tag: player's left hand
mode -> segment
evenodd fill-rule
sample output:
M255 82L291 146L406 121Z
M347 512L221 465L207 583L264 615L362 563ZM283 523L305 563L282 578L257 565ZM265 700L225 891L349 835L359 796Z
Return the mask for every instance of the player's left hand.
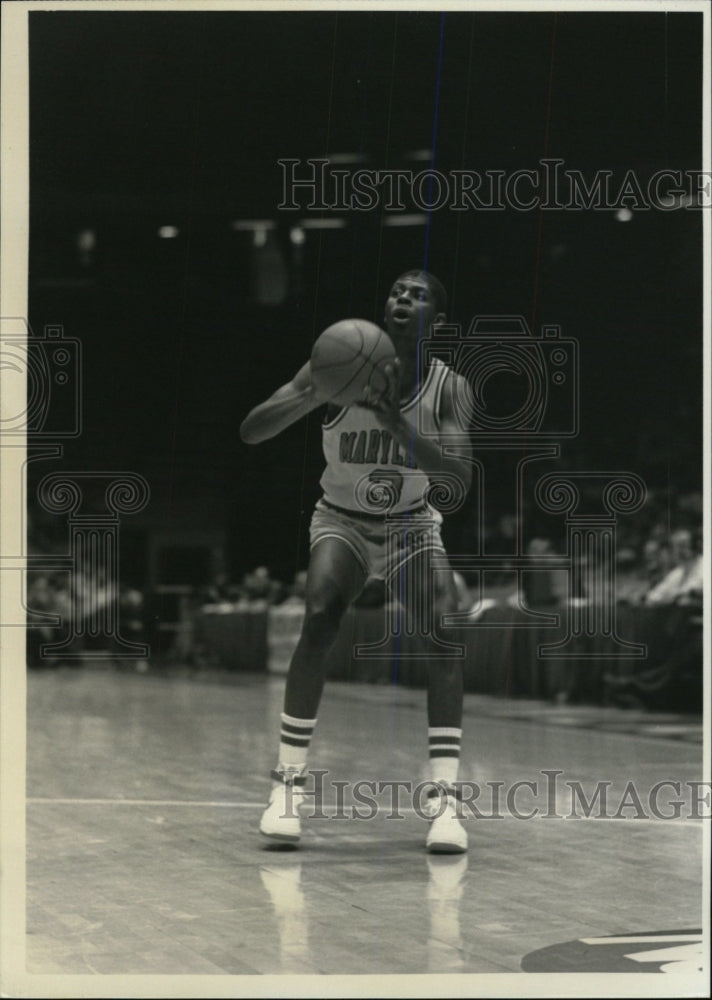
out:
M357 405L372 410L381 424L387 428L394 429L401 421L400 403L401 389L401 370L400 361L396 358L392 364L387 364L383 370L386 381L385 387L381 391L377 391L368 385L364 390L362 398Z

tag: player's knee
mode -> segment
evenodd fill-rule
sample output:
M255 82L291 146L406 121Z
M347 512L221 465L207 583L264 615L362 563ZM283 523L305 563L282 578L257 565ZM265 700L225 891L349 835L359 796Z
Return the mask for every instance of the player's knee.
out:
M307 607L303 630L306 640L315 645L329 644L335 640L345 608L342 602L332 595L323 595L312 600Z

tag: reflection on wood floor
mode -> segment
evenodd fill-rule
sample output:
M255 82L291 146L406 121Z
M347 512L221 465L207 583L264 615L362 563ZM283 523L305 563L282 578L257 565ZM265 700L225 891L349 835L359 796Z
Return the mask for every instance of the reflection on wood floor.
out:
M699 719L637 716L616 709L578 709L466 696L461 777L480 789L467 823L471 847L467 856L428 856L424 849L426 824L405 792L395 816L392 795L376 795L372 819L353 818L353 782L422 779L426 741L424 691L339 683L327 684L309 765L324 772L322 809L306 809L300 849L275 851L256 831L275 754L283 680L258 676L156 677L109 669L66 669L29 674L28 687L27 834L27 970L32 973L188 975L490 973L620 971L696 971L701 964L703 820L704 809L687 783L703 779Z

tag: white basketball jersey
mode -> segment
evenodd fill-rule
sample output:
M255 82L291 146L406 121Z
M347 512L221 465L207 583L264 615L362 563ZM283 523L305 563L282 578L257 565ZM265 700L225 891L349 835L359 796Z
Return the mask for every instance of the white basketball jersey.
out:
M404 448L378 421L375 415L366 408L355 406L341 410L331 421L323 424L323 450L327 465L320 481L326 501L342 508L364 513L402 513L411 508L422 506L429 483L427 475L418 468L408 448ZM413 398L401 405L401 413L408 424L422 434L436 439L439 432L439 411L444 383L452 371L443 362L434 359L424 380Z

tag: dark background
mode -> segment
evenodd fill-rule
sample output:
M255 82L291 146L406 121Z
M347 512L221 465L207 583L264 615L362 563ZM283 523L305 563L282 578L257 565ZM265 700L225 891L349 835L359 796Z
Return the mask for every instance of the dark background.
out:
M349 314L379 320L391 280L405 268L428 266L449 288L451 319L467 325L474 314L521 313L533 328L555 322L581 345L581 434L562 446L562 468L632 470L670 499L701 486L701 212L642 210L624 224L610 211L432 212L428 227L383 228L381 210L348 213L343 231L308 230L302 247L290 243L289 229L311 213L278 211L282 179L277 159L356 153L373 169L536 169L541 157L560 157L567 169L636 171L643 180L662 168L701 169L701 15L658 13L139 12L35 12L30 15L31 224L29 318L35 336L50 322L83 343L83 433L65 446L65 469L128 469L145 475L154 491L146 522L125 534L125 569L139 582L146 569L143 535L151 526L224 524L231 570L235 576L261 562L287 580L304 561L306 533L322 464L317 415L255 449L241 444L237 427L248 409L297 371L321 328ZM259 218L276 222L267 253L256 254L250 232L236 231L232 222ZM76 238L89 228L97 243L82 253ZM494 501L500 488L504 512L512 487L492 482ZM410 150L431 149L428 162L408 160ZM157 238L165 224L179 228L176 239Z

